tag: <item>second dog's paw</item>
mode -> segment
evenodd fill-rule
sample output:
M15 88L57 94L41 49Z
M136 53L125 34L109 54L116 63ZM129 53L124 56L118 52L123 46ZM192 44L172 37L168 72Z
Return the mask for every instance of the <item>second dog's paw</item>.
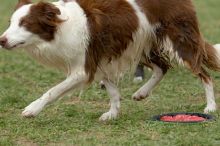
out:
M118 115L118 112L116 111L110 111L105 113L98 119L101 121L105 121L109 120L116 119Z
M22 111L22 116L25 117L29 118L30 117L34 117L40 113L43 109L45 105L44 101L40 99L37 99L37 100L33 102L25 108L23 112Z
M135 84L142 82L143 81L143 77L139 76L141 77L136 77L133 79L133 83L137 83Z

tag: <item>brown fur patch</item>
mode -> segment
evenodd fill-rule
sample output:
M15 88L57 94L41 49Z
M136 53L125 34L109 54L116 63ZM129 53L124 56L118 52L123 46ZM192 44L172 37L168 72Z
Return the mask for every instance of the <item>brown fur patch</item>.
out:
M204 57L203 62L206 66L207 67L210 69L214 70L215 71L220 71L219 61L220 61L217 56L218 52L216 50L213 46L206 42L205 44L206 54Z
M208 84L213 81L211 79L211 78L208 72L203 68L202 68L200 73L198 74L198 78L199 76L201 80Z
M90 31L91 38L89 43L89 47L86 53L86 60L85 67L86 71L89 76L89 81L92 81L97 68L100 64L100 62L104 57L110 61L114 58L119 58L126 49L128 45L132 40L132 34L137 30L138 24L138 19L133 9L126 1L122 0L76 0L86 13L88 20Z
M152 63L155 64L162 69L163 73L163 74L167 74L165 73L169 70L168 69L172 68L172 66L170 62L168 61L167 60L164 56L160 56L160 52L156 52L159 50L153 50L150 52L150 56L147 60L146 58L146 62L145 63L147 64L143 64L147 66L147 67L151 67L149 68L153 69L151 65Z
M171 39L174 48L173 48L175 52L178 52L179 57L185 62L187 62L190 66L192 71L197 74L200 73L203 57L205 53L205 45L199 30L196 14L194 7L191 0L183 0L185 1L177 0L136 0L147 16L151 24L158 26L155 32L158 42L156 43L160 44L167 36ZM159 44L157 49L162 49L164 48L159 48Z
M15 5L15 10L16 10L23 6L24 5L31 4L32 3L31 0L18 0L18 2L16 6Z
M56 16L60 14L60 10L53 5L49 3L44 2L40 2L31 6L29 14L21 19L20 24L20 26L24 26L27 30L37 35L41 38L46 41L50 41L54 39L55 34L57 31L58 24L59 24L64 21L62 21Z

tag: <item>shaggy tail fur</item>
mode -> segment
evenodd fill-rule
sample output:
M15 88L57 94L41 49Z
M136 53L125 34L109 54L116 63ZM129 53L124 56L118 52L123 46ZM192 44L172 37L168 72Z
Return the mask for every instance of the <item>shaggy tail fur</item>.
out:
M220 44L217 44L213 46L206 42L205 45L206 56L204 56L203 63L206 67L212 70L216 71L220 71Z

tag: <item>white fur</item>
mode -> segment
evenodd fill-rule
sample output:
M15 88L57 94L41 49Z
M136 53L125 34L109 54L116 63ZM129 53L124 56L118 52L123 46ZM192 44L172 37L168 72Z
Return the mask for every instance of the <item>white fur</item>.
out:
M143 85L140 89L133 94L132 98L136 100L140 100L148 96L149 96L149 95L155 86L160 82L163 77L164 74L163 73L162 69L157 66L156 64L152 64L153 69L153 73L150 79L147 83Z
M37 59L44 64L52 66L60 69L66 72L68 76L66 80L51 89L40 98L32 103L26 108L22 114L26 117L32 116L36 116L43 108L37 104L35 104L42 100L46 103L42 106L44 106L60 97L70 90L83 86L88 78L86 74L84 69L85 59L85 52L88 45L89 36L89 32L87 26L87 20L83 11L76 2L69 3L65 3L65 7L59 5L59 2L54 4L60 9L61 13L60 18L66 20L60 27L55 37L55 39L51 42L43 42L39 44L35 44L35 47L28 47L27 49L29 53Z
M206 97L207 101L207 105L205 109L204 110L205 113L213 112L216 111L217 108L215 100L213 85L213 82L211 81L210 80L207 84L204 80L203 83L203 85L205 89ZM216 49L217 53L218 60L220 63L220 44L215 44L217 45L212 46Z
M153 29L146 17L145 15L140 9L136 3L135 0L127 0L133 8L135 10L137 17L138 15L139 25L138 30L133 35L133 42L131 42L126 50L119 59L115 60L113 60L109 63L106 59L101 62L100 68L97 72L95 77L97 81L98 80L103 79L106 88L110 96L111 96L110 109L108 112L103 114L100 118L102 121L116 118L118 114L120 105L120 100L119 102L120 95L116 87L113 83L108 81L115 81L117 82L121 75L123 73L129 69L133 71L139 61L141 56L144 49L149 53L152 44L150 43L153 35Z
M12 16L10 21L11 23L8 29L4 32L2 36L6 37L8 41L9 46L12 47L19 45L19 47L26 45L26 46L30 43L28 42L33 42L36 36L31 33L27 31L26 31L24 27L20 27L19 24L21 18L28 14L29 10L31 5L26 5L21 8L23 9L18 9ZM18 44L22 43L25 42L25 44L21 45ZM26 40L27 38L28 40L28 41Z
M137 77L134 77L133 82L134 83L139 83L143 81L143 77L139 77L141 76Z
M216 50L217 52L217 57L220 64L220 44L217 44L213 46Z
M110 110L102 115L99 119L100 121L104 121L114 119L118 116L119 111L120 107L120 94L117 88L113 83L108 80L103 80L103 82L105 86L107 91L111 98L110 103Z
M82 74L82 71L74 72L73 71L71 75L67 77L67 79L62 82L49 90L43 96L36 100L26 107L22 114L25 117L33 117L40 113L40 112L47 104L51 103L56 100L63 95L69 91L73 89L75 89L81 87L85 82L87 78L86 74Z
M138 16L139 24L138 30L133 34L133 40L128 46L128 47L119 59L113 60L109 63L109 61L104 59L101 63L100 68L97 72L95 77L97 81L103 78L108 78L109 80L113 80L118 81L122 74L129 70L132 71L135 69L140 60L140 58L144 49L146 49L146 52L149 53L152 43L151 45L153 34L153 28L150 24L145 15L140 9L138 5L136 4L135 0L127 0L130 5L132 6L135 11L137 16Z
M76 2L70 2L60 6L60 2L53 3L59 8L61 12L60 19L66 20L59 28L54 40L50 42L47 42L41 39L36 35L29 32L24 28L19 26L19 22L22 17L28 14L31 5L27 5L23 6L16 11L13 15L11 19L11 26L7 29L3 35L9 40L9 46L12 47L20 42L25 40L25 44L23 46L31 55L44 64L52 66L60 69L66 72L67 76L67 79L63 81L63 82L52 88L41 97L29 105L25 109L22 113L23 116L28 117L36 116L46 105L57 99L63 95L70 90L80 87L86 84L88 78L86 74L84 69L85 59L85 52L88 45L89 36L89 32L87 23L87 19L84 12ZM31 43L31 45L28 44Z
M213 47L216 48L219 52L220 50L220 44L215 44Z
M162 48L164 49L162 53L167 54L168 54L170 60L169 60L170 62L175 61L177 61L175 62L179 65L184 65L183 60L179 57L178 52L175 52L173 47L173 43L169 37L167 36L165 40L163 41L162 45L161 49Z
M24 16L28 14L31 5L27 5L20 8L13 14L10 27L6 31L4 34L10 41L10 46L17 45L21 41L25 41L25 44L21 46L26 49L32 56L44 64L58 68L67 73L67 79L62 82L48 91L41 97L26 107L22 114L23 116L28 117L36 116L48 104L56 100L70 90L82 86L86 85L88 78L84 68L85 60L85 54L88 44L90 38L86 15L81 7L77 3L76 1L72 1L65 3L61 0L60 1L53 3L61 12L60 19L65 20L59 27L54 40L50 42L47 42L39 38L38 36L31 33L19 26L19 20ZM111 105L109 111L101 116L99 120L107 120L116 118L118 116L120 105L120 94L113 82L115 82L123 72L134 67L139 61L143 50L148 53L151 47L151 39L153 35L153 28L149 23L144 13L140 9L134 0L127 0L130 5L134 8L139 21L139 26L137 30L133 35L133 41L128 46L126 50L119 59L111 60L113 61L107 64L107 60L103 59L100 64L101 68L96 71L95 79L103 79L106 88L111 98Z
M216 111L216 106L214 94L213 84L212 81L209 81L209 83L206 83L204 80L203 83L205 90L207 102L207 105L204 111L206 113L212 112Z
M44 64L64 70L67 74L70 74L76 70L83 70L85 62L85 53L87 46L88 48L89 32L87 22L87 20L83 11L76 2L68 2L70 3L66 3L65 8L64 6L60 6L59 3L55 3L60 10L61 12L60 18L63 20L67 20L63 23L62 23L57 32L55 38L56 39L51 42L47 42L37 43L34 48L33 46L32 46L28 48L28 52L38 60Z

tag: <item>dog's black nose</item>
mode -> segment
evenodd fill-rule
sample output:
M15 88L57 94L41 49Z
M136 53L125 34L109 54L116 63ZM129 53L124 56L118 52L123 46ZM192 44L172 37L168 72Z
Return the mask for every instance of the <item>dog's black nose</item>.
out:
M5 47L7 43L7 41L8 41L6 37L1 37L0 40L0 45L3 47Z

